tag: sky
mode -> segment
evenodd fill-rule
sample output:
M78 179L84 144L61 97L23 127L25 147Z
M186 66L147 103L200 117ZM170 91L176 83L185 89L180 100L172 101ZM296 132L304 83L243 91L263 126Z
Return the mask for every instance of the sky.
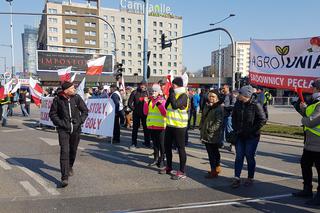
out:
M269 0L265 1L261 0L148 0L153 4L160 3L165 4L171 7L171 11L176 15L183 17L183 35L185 35L209 29L209 24L221 20L231 14L235 14L235 16L216 26L226 28L233 36L236 41L247 41L251 38L262 39L272 39L301 38L319 36L320 32L318 23L320 16L319 10L320 4L320 0ZM215 31L210 33L184 39L183 42L183 63L189 71L197 71L210 64L210 53L218 48L219 42L219 32ZM17 71L22 68L22 48L21 33L23 33L24 25L34 25L39 22L40 17L14 16L14 23L15 61ZM6 57L7 68L11 66L11 59L10 48L1 46L3 44L8 45L11 43L10 38L10 20L8 15L0 15L0 72L2 72L4 65L3 57ZM42 12L45 0L13 0L13 12ZM119 9L120 0L101 0L102 7L115 8ZM0 12L10 12L9 4L4 0L0 0ZM221 31L222 42L222 46L226 46L231 42L225 33Z

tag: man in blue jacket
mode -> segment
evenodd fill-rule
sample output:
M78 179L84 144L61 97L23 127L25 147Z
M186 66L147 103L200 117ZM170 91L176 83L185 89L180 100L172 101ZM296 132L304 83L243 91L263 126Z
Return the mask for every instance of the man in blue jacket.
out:
M193 104L192 102L193 106L191 108L191 117L193 117L193 125L192 129L194 129L196 125L197 118L197 114L200 103L200 97L197 91L196 90L193 96Z

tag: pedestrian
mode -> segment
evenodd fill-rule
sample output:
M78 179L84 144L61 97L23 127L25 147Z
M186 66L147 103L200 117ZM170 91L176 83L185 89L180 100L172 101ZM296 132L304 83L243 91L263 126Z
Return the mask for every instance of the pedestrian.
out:
M2 99L0 99L0 110L1 114L2 126L3 127L7 125L8 115L7 117L8 111L8 104L10 103L10 99L9 96L7 96Z
M127 87L125 93L125 95L123 97L123 101L125 116L125 123L124 127L129 128L133 127L132 126L132 111L128 105L128 101L131 93L132 91L131 87Z
M110 97L113 101L115 106L115 114L114 123L113 136L112 143L120 143L120 118L123 111L123 104L121 95L116 84L112 84L110 87L110 91L111 93Z
M22 116L28 117L29 115L26 108L26 103L27 93L26 89L21 89L19 95L19 102L22 114L24 115Z
M268 104L269 106L272 100L272 96L270 92L266 90L264 93L264 99L263 108L266 115L267 121L269 117L268 110Z
M312 198L312 199L306 202L306 204L311 205L320 205L320 142L320 82L320 78L314 81L312 85L313 89L312 102L308 105L302 102L300 104L300 109L302 113L303 117L301 121L304 126L305 137L303 153L301 159L300 163L302 172L303 182L303 190L292 194L293 196L307 198ZM315 196L313 197L312 186L313 173L312 170L313 164L317 170L318 176L318 183L317 192Z
M236 101L236 97L230 92L230 88L229 85L225 84L222 88L222 94L224 98L222 106L223 106L224 115L223 122L223 128L221 140L221 147L231 152L232 150L232 144L228 145L229 146L225 145L225 142L230 142L226 140L228 135L229 134L233 131L232 126L232 112L234 105Z
M92 96L92 88L87 87L85 88L84 89L84 98L83 99L86 104L88 102L88 98L89 100Z
M253 184L256 164L255 155L260 138L260 130L266 122L266 117L261 105L255 98L256 96L253 95L254 91L253 87L249 85L242 87L239 92L238 100L235 104L232 115L232 126L237 136L235 147L236 152L235 165L235 177L232 183L232 188L238 188L241 182L240 177L243 166L244 161L244 157L246 157L248 172L248 177L245 181L245 186L249 186Z
M176 77L172 82L172 88L170 88L169 95L166 104L167 113L166 118L167 119L166 123L167 125L165 135L165 148L167 163L166 167L158 172L161 174L171 174L172 168L172 148L173 142L178 149L180 165L180 168L171 179L178 180L184 178L186 178L185 171L186 162L187 158L185 148L185 132L187 128L188 122L188 96L185 87L183 87L183 79L180 77Z
M147 122L146 120L147 127L149 131L153 142L154 156L153 162L148 165L152 166L156 165L159 168L164 165L164 140L166 124L166 110L165 106L166 100L162 97L161 92L161 88L159 84L154 84L152 87L152 95L150 99L145 96L144 109L144 113L147 117Z
M193 124L191 128L191 129L195 129L197 121L197 114L199 111L200 101L200 97L197 91L194 91L193 94L192 100L193 99L192 103L191 112L191 116L193 119Z
M188 96L189 100L188 105L188 111L187 109L188 115L188 125L186 130L185 139L185 146L188 146L189 142L189 131L191 128L191 119L192 115L193 101L193 97L194 91L192 89L188 89Z
M205 177L208 178L216 178L221 171L220 160L221 158L219 150L223 128L223 109L221 105L221 101L219 99L219 90L210 90L208 94L208 101L204 107L199 128L200 130L200 138L201 142L205 145L208 155L210 164L210 170Z
M129 147L130 149L138 147L137 146L137 140L138 132L140 125L140 123L142 123L144 135L144 140L143 144L147 147L151 147L150 139L150 135L146 124L146 115L144 115L143 110L144 101L147 96L148 98L147 86L146 82L142 81L139 85L137 89L131 93L131 94L128 101L128 105L133 112L133 116L132 114L133 120L132 139L132 143Z
M76 95L76 90L73 84L69 82L65 82L61 85L62 91L54 98L49 114L50 118L55 126L57 127L60 149L60 157L61 179L61 186L65 188L68 184L68 180L69 176L73 176L74 171L73 166L75 161L77 150L78 145L80 140L81 126L85 121L88 115L88 110L86 105L82 98L77 94Z

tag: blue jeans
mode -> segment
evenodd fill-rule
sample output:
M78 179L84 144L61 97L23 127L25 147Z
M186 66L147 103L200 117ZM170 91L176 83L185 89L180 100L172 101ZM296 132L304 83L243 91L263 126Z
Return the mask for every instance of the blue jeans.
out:
M248 172L248 178L254 178L255 168L256 166L255 155L260 137L255 137L257 138L245 139L238 138L236 142L235 148L236 152L235 165L235 177L241 178L240 177L243 166L244 161L244 157L246 157Z
M26 109L26 104L20 104L21 110L23 114L23 116L29 116L29 115Z
M223 128L221 140L221 145L223 145L226 141L227 143L226 136L227 134L233 131L232 124L232 116L227 116L229 117L224 117L223 122Z

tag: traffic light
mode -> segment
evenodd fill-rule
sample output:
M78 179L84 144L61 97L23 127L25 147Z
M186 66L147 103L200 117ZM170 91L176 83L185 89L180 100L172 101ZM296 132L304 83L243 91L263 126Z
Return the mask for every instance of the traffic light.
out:
M123 67L122 68L123 64L119 63L116 64L115 77L117 81L122 77Z
M164 49L168 47L171 47L172 45L171 41L168 41L170 42L166 44L165 38L166 38L165 34L163 33L161 36L161 48Z

